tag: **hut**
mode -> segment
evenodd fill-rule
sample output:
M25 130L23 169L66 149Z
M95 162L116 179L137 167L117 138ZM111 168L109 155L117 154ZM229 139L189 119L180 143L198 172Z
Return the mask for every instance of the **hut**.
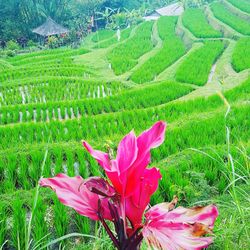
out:
M184 8L182 4L183 3L177 2L172 4L156 10L148 15L144 17L144 20L148 21L152 20L156 20L158 19L162 16L179 16L184 12Z
M45 38L54 35L60 35L69 33L69 30L58 24L53 20L49 17L48 17L44 24L32 30L32 32L44 37Z

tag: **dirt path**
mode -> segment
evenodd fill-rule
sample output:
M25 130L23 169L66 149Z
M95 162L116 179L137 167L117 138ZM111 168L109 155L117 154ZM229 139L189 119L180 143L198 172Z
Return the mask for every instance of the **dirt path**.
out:
M208 79L208 83L211 83L214 75L215 73L216 68L216 64L214 64L211 69Z

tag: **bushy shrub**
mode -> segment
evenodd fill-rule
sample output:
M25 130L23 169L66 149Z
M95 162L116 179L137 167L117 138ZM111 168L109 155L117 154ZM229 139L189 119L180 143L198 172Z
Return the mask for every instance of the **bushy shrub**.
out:
M9 50L13 50L11 51L16 50L20 49L19 45L18 44L18 43L13 40L11 40L7 42L7 49Z
M36 45L36 44L33 40L29 40L27 43L27 46L30 47L35 47Z
M6 52L6 56L10 57L14 57L16 54L14 50L7 50Z

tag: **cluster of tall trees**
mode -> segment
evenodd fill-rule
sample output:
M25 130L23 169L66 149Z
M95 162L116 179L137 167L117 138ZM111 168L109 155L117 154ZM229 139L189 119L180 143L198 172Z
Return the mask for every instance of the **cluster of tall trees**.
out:
M44 22L49 15L51 17L56 21L66 26L72 30L83 30L86 26L94 12L104 12L106 8L117 9L123 9L125 8L129 10L141 8L142 7L147 8L153 5L160 6L174 0L0 0L0 40L7 41L12 39L16 40L24 37L30 39L32 38L32 34L31 30Z
M82 31L87 28L89 22L94 13L99 13L99 20L100 24L104 26L106 21L108 20L107 16L117 13L116 11L106 11L109 10L118 10L119 12L136 10L140 9L142 14L148 10L163 6L179 0L0 0L0 41L5 41L23 39L30 39L34 38L32 34L31 30L44 22L49 16L59 23L74 31ZM184 6L192 7L213 1L214 0L180 0ZM100 13L103 13L102 18L100 18Z

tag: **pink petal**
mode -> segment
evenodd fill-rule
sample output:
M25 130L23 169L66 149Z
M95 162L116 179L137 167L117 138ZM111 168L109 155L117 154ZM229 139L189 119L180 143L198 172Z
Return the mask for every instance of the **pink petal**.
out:
M147 151L150 149L155 148L161 145L163 142L165 138L166 123L162 121L158 121L160 122L157 122L149 129L143 132L138 138L138 143L140 146L139 152L140 151Z
M111 166L109 156L108 154L98 150L94 150L86 141L83 141L83 145L86 149L92 156L92 157L96 159L97 161L104 169L106 172L106 170L109 171L111 170Z
M155 191L156 191L158 187L158 183L162 176L161 175L158 169L154 168L150 169L145 169L144 171L144 175L141 179L139 185L138 183L139 188L137 188L133 195L127 198L126 201L126 214L130 221L136 230L136 227L141 225L142 221L142 217L146 208L150 202L150 198Z
M143 230L143 236L146 241L148 245L154 247L154 249L171 250L177 250L184 249L193 250L197 250L205 248L212 243L212 237L196 237L192 236L193 225L186 224L182 223L170 222L158 221L160 222L153 222L146 226Z
M166 249L201 249L206 247L212 243L212 237L200 237L210 232L213 227L214 222L218 215L218 211L215 205L211 205L204 207L197 207L189 209L181 207L169 211L169 203L162 203L151 208L146 214L146 224L143 230L143 235L149 245L158 248L165 250Z
M150 150L159 146L162 144L165 138L166 123L161 121L160 121L156 123L151 127L151 128L143 132L137 139L138 154L137 158L133 164L133 165L129 170L128 176L128 181L126 189L125 196L128 196L134 192L134 189L140 178L143 174L145 169L150 162Z
M215 221L218 216L218 210L216 206L214 205L210 205L203 207L196 207L190 208L178 207L172 211L168 211L167 204L163 203L155 206L150 209L146 215L147 220L153 220L158 219L170 221L180 222L191 223L189 224L196 223L201 223L210 227L211 228L213 228L214 224Z
M117 159L111 161L108 154L94 149L86 142L83 143L84 146L88 151L98 162L104 169L108 177L111 181L115 189L119 193L124 197L128 197L136 191L137 185L144 173L145 168L146 168L150 161L150 149L159 146L164 140L166 125L164 122L156 122L152 127L141 134L137 139L133 131L124 137L118 146Z
M137 148L137 139L134 133L134 131L131 131L130 133L123 138L119 144L117 152L117 158L116 158L119 169L119 174L125 172L131 165L135 160L137 156L138 149Z
M109 213L108 204L108 199L102 199L96 194L90 192L84 184L84 180L80 176L74 177L69 177L63 174L59 174L53 178L42 178L39 183L42 187L49 187L55 191L59 199L63 204L77 210L75 211L84 216L88 217L94 220L98 220L98 214L99 210L98 205L98 201L101 200L101 204L103 211L105 219L112 219Z

